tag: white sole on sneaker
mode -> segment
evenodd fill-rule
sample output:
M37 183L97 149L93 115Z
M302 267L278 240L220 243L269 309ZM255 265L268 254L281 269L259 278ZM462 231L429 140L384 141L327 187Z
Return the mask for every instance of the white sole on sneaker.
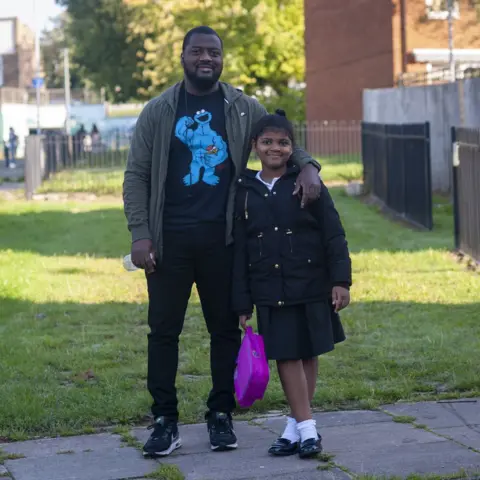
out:
M150 456L157 456L161 457L170 455L171 453L182 446L181 438L179 437L178 439L173 442L167 450L160 452L154 452L152 453L143 451L143 455L147 457Z
M238 443L233 443L235 444L225 445L219 445L217 446L211 445L211 450L214 451L223 451L236 449L238 447Z

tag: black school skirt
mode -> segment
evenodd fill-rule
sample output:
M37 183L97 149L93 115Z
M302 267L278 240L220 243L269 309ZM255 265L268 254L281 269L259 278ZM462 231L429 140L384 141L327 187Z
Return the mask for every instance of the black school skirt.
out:
M346 337L339 316L329 301L282 307L270 307L260 306L256 308L259 333L263 338L265 346L266 355L269 360L296 360L313 358L333 350L335 344L344 341Z

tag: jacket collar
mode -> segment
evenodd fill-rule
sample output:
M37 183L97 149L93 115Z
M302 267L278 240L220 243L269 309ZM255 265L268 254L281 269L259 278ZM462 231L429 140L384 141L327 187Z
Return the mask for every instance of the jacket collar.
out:
M227 112L229 110L234 102L243 95L244 95L242 91L237 89L231 85L227 83L223 82L219 82L219 83L227 105L226 108ZM178 103L179 95L184 81L182 80L166 90L163 94L165 101L170 105L173 110L176 110Z
M296 165L292 163L293 164L288 164L286 173L281 177L287 178L291 176L297 176L300 171L299 167ZM241 176L245 180L249 180L256 179L256 175L260 171L246 168L243 172Z

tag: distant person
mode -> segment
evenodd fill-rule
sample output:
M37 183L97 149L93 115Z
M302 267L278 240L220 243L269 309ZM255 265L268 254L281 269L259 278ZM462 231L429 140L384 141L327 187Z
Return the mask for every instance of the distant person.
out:
M291 412L283 433L268 450L274 456L285 456L297 454L302 458L309 458L322 451L321 437L317 432L311 409L318 373L318 356L333 350L334 344L346 339L337 313L349 304L352 271L348 247L341 221L327 188L322 184L320 197L302 210L299 198L291 195L299 174L299 167L289 163L295 144L293 128L282 110L275 115L265 115L254 128L252 137L254 149L261 161L261 171L246 170L239 180L235 209L232 304L244 330L256 306L259 332L263 337L267 359L276 361L281 383Z
M8 170L9 166L9 153L8 140L6 140L3 142L4 148L4 152L5 166Z
M231 307L231 274L233 258L232 235L234 199L237 179L246 166L251 150L251 133L253 126L267 112L258 102L227 83L219 82L223 67L223 44L217 33L206 25L190 30L184 38L180 61L184 71L184 79L148 103L140 115L133 133L123 187L124 208L132 238L132 261L137 267L145 269L149 296L148 374L147 385L152 396L153 432L143 448L144 456L166 456L182 445L177 425L179 415L175 382L178 365L178 344L192 287L196 283L210 338L210 362L213 386L207 402L206 420L212 451L237 449L237 441L232 422L232 412L236 405L234 394L234 371L241 338L238 319ZM320 191L319 164L300 148L294 148L291 159L301 169L296 186L291 191L292 196L301 193L304 204L317 198Z
M18 137L12 127L10 127L9 132L8 144L9 148L9 164L10 168L15 168L16 166L16 153L18 145Z
M87 134L84 124L81 124L79 130L75 133L73 138L74 140L74 149L76 157L77 158L79 158L81 154L84 149L84 140Z
M101 140L101 136L98 127L94 123L91 132L92 151L94 152L94 153L99 151L100 150Z

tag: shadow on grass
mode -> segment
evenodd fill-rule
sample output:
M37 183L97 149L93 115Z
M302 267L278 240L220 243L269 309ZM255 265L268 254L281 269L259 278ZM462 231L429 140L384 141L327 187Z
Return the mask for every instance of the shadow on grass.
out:
M46 255L88 255L99 257L117 258L127 253L130 249L130 237L122 207L100 208L94 202L75 210L75 204L24 204L17 210L0 212L0 249L11 249L15 251L31 251ZM364 205L360 199L347 197L342 188L330 188L346 230L351 252L356 253L374 250L381 252L409 252L433 249L447 250L453 246L453 233L451 207L445 204L438 204L436 208L434 230L430 232L419 231L387 218L378 212L377 207Z
M130 237L122 207L73 212L71 203L69 209L43 210L15 213L0 213L0 249L11 249L15 251L29 251L48 256L55 255L90 255L96 257L118 258L130 251Z
M0 355L2 359L0 401L2 412L0 419L0 436L18 438L40 434L61 434L85 432L89 428L121 423L138 423L144 421L151 403L146 387L147 308L144 304L122 303L89 304L67 303L34 303L0 297L2 307L0 317ZM313 405L324 409L349 408L368 408L400 400L418 400L480 394L480 384L476 353L480 348L479 302L466 305L389 302L353 303L342 316L348 340L320 359L319 385ZM209 341L199 305L191 301L180 344L178 394L182 421L189 422L201 421L205 410L205 403L211 384L209 372ZM255 404L251 414L286 408L286 403L273 364L272 377L264 400Z

